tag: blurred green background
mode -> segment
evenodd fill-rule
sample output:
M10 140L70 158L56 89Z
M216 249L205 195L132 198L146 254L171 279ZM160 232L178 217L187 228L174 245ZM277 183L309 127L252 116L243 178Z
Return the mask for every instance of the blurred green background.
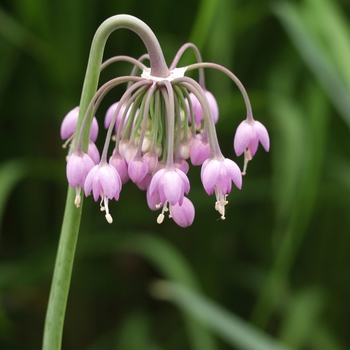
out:
M190 228L181 229L169 218L161 225L156 224L157 213L148 210L144 193L128 182L123 188L120 201L110 204L115 223L109 226L91 198L85 201L63 337L63 349L145 350L294 349L336 350L349 349L350 283L349 269L350 227L350 59L350 3L345 0L264 1L258 0L148 0L90 1L76 0L0 0L0 211L1 225L0 250L0 349L40 349L46 308L66 196L65 155L59 135L60 122L68 111L78 105L92 37L101 22L113 14L126 13L139 17L151 27L159 39L169 64L181 44L191 40L200 48L204 60L219 63L232 70L244 84L250 96L255 117L268 128L271 140L270 154L261 148L249 166L241 191L233 189L229 197L227 220L220 221L214 207L214 197L206 196L199 179L199 168L191 167L189 174L191 185L190 197L196 208L195 222ZM206 71L207 88L217 97L221 114L217 127L222 153L242 166L243 159L235 157L232 142L236 127L246 117L243 100L237 88L220 72ZM122 29L112 34L107 44L105 57L122 54L138 57L146 51L137 35ZM108 96L96 115L102 127L98 142L103 142L103 118L108 105L120 99L117 91ZM102 80L130 73L130 65L117 64L103 72ZM184 65L195 58L186 54Z

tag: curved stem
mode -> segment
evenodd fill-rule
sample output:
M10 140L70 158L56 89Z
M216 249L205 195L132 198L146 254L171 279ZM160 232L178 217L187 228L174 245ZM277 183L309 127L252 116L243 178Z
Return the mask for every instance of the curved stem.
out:
M202 106L204 119L205 123L205 127L208 134L208 140L210 145L211 157L222 157L222 153L218 141L215 126L213 119L211 115L210 108L206 97L200 85L196 81L191 78L187 77L183 77L177 79L173 81L174 84L178 84L182 86L186 89L194 94Z
M174 94L172 86L169 81L164 80L158 84L164 85L165 89L161 89L165 103L166 107L166 120L167 126L166 130L167 150L167 154L166 167L172 170L174 161L173 157L174 155L174 98Z
M111 17L102 23L96 32L92 42L84 83L80 104L79 118L77 128L80 129L81 121L86 111L87 107L97 88L104 49L107 40L111 33L117 29L124 28L134 31L142 40L145 45L148 52L150 61L151 75L164 78L169 76L169 70L167 66L159 43L156 37L152 31L144 22L133 16L127 15L117 15ZM89 139L89 128L86 128L83 139L83 148L86 152ZM91 123L92 114L89 118Z
M218 70L222 72L232 79L233 81L237 86L241 92L246 106L247 112L247 120L250 122L254 121L252 110L249 98L247 93L243 85L237 77L228 69L218 64L213 63L203 62L204 63L200 63L192 64L187 67L187 71L194 70L192 69L210 68Z
M187 49L191 49L193 50L196 57L196 59L198 63L203 63L202 58L199 50L195 44L191 43L186 43L179 49L173 60L172 64L171 64L169 69L172 70L175 68L182 56ZM202 88L205 88L205 83L204 70L203 68L199 68L199 83Z
M139 60L135 59L135 58L123 55L118 55L120 56L116 56L112 57L105 61L103 63L101 66L100 71L102 71L108 66L113 63L123 61L133 64L133 65L142 70L143 70L147 67ZM132 74L131 74L129 75L134 75Z

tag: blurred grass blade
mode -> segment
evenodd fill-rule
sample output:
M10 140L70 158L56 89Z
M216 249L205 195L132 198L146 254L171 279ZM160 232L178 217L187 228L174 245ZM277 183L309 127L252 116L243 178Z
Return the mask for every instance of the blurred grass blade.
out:
M160 347L153 342L150 337L149 331L150 319L144 314L138 313L134 313L125 320L120 331L119 338L117 345L114 349L135 350L160 350Z
M162 348L155 344L151 339L149 331L151 321L147 314L144 314L136 311L126 318L122 324L121 327L115 328L105 333L95 341L93 345L88 348L88 350L112 349L135 350L161 350Z
M280 333L280 339L285 343L295 349L304 348L309 342L310 336L318 326L319 321L319 317L323 308L324 300L322 293L316 289L309 289L295 294L288 306L287 315L284 319L284 323Z
M195 43L201 51L210 31L213 22L216 16L216 9L219 2L218 0L201 0L200 3L196 18L193 27L190 37L189 41Z
M304 20L298 11L296 5L288 2L282 2L277 5L274 8L275 13L282 23L294 43L300 54L308 65L310 69L315 75L327 93L329 97L350 129L350 105L349 92L341 78L337 73L332 62L327 57L324 50L317 43L311 32L308 28Z
M4 214L6 203L15 186L22 180L30 176L36 178L54 181L58 183L62 182L62 165L57 161L53 161L52 159L38 158L22 158L20 159L15 159L7 161L0 165L0 228L1 226L1 222Z
M204 324L209 327L235 348L247 350L285 350L290 349L277 340L266 334L251 324L247 322L217 305L208 299L185 287L174 283L161 281L153 284L152 291L156 297L170 301L176 304L184 310L191 313L199 322Z
M314 25L316 33L321 38L320 43L323 43L325 49L331 58L335 68L344 80L349 91L350 87L350 71L349 67L350 47L350 28L348 19L340 8L338 2L333 0L307 0L305 4L306 12L310 22Z
M7 13L0 7L0 34L16 47L28 53L33 56L40 61L47 60L49 51L48 49L48 45L41 40L32 33L25 27L9 14Z
M83 248L84 254L87 254L86 248L92 253L99 253L104 252L112 253L116 251L141 255L151 263L168 279L185 285L190 289L200 291L200 285L195 274L190 266L180 253L170 244L163 239L146 233L136 234L125 232L124 236L119 238L119 242L116 241L114 236L108 235L104 236L98 235L99 236L92 235L85 238L89 239L80 242L77 254ZM211 332L206 328L196 322L191 315L185 312L185 318L187 325L192 348L196 350L216 350L216 344Z
M5 207L10 194L19 181L23 179L27 175L28 169L26 162L22 160L11 160L2 164L0 167L0 225L1 227L1 222L4 215Z

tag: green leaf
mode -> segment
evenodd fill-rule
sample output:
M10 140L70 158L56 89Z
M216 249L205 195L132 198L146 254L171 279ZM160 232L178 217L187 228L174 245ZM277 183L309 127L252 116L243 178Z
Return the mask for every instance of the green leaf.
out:
M170 282L161 281L154 283L152 290L156 297L170 301L174 303L184 310L191 313L200 323L204 324L214 331L231 345L238 349L253 350L287 350L289 348L243 319L227 311L218 305L201 295L189 289L182 285Z

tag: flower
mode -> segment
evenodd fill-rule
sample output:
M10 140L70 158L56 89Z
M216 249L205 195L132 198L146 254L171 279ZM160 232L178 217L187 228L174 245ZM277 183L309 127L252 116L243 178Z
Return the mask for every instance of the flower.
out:
M184 196L182 205L177 204L170 206L170 213L169 217L174 219L173 220L181 227L187 227L189 226L193 223L195 214L195 210L193 205L191 201L186 197L185 198Z
M239 168L236 163L231 160L227 158L221 157L220 159L212 158L205 161L202 166L201 171L201 178L203 186L209 196L215 192L216 198L215 208L221 215L221 219L225 220L225 205L228 203L226 199L228 194L231 192L232 182L240 189L242 185L242 177L241 172Z
M258 121L253 120L248 122L248 119L241 122L236 131L234 139L234 149L237 156L239 156L243 153L245 154L245 158L244 165L243 174L245 174L246 169L248 161L250 161L255 154L258 147L259 141L267 152L269 151L270 142L268 133L264 125Z
M68 160L66 168L66 173L68 181L71 187L76 188L76 193L75 204L78 208L81 202L80 191L83 186L84 188L85 180L90 170L94 167L94 163L88 154L84 153L81 151L77 151L72 153Z
M184 193L188 194L190 189L190 184L188 179L185 173L179 169L175 168L171 169L164 168L156 172L151 181L149 191L149 195L151 196L157 191L159 192L160 204L164 205L168 202L172 205L179 204L181 205L184 197Z
M195 122L196 127L200 127L201 123L204 119L204 115L203 108L201 104L197 98L193 93L190 93L189 95L192 106ZM215 124L217 123L219 115L219 112L218 105L215 98L212 93L205 89L203 91L208 103L212 118ZM190 109L187 101L188 114L190 115Z
M210 154L210 146L208 142L207 135L204 133L200 133L202 134L197 134L194 140L193 139L192 147L190 152L190 156L191 162L194 165L201 165L205 160L209 158Z
M108 223L112 223L113 221L112 217L109 212L108 201L109 199L113 199L118 200L122 186L122 183L119 175L115 168L111 165L106 163L101 163L94 166L89 172L87 176L85 181L84 186L85 195L88 196L92 191L95 202L101 196L101 210L106 212L105 216Z
M60 133L62 139L67 141L68 142L74 137L76 130L79 112L79 107L75 107L69 112L67 114L64 118L61 124ZM98 123L95 117L94 117L92 121L90 135L90 139L94 142L96 141L98 133L99 128L98 127Z

